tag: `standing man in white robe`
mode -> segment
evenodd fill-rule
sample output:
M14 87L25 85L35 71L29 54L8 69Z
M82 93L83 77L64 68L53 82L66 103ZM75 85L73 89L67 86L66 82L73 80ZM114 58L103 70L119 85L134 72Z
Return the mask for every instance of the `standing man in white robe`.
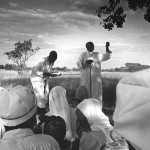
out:
M111 58L110 57L112 53L113 52L109 51L109 43L110 42L106 43L106 52L105 54L101 54L98 52L94 52L94 46L93 42L87 42L86 45L87 51L82 53L78 59L77 65L80 70L81 74L81 85L83 85L87 87L89 93L91 98L93 98L98 99L102 104L102 88L101 71L101 63L102 61L106 61ZM87 63L87 60L94 61L91 64L91 70L90 68L90 64ZM90 70L91 72L91 84L90 81Z
M41 61L32 69L31 76L31 81L33 88L34 94L36 95L37 99L38 110L39 114L44 113L46 113L46 103L48 103L48 101L46 97L45 90L45 82L48 77L52 77L57 76L62 74L57 73L53 73L52 70L52 68L54 64L57 59L57 52L55 51L51 51L49 54L49 56L45 58Z

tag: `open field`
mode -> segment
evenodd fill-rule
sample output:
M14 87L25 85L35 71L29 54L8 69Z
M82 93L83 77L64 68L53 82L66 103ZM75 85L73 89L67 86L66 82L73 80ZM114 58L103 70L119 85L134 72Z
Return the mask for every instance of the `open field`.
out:
M17 71L12 70L8 70L0 69L0 79L4 79L15 78L20 78L22 77L18 75ZM101 75L102 73L102 77L109 78L117 78L119 79L128 74L130 73L128 72L102 72ZM71 71L69 72L61 72L62 74L61 78L62 77L74 77L72 78L76 77L78 78L79 76L80 78L80 72L77 72ZM26 77L30 77L30 70L28 73L27 71L23 77L28 78Z
M109 117L110 119L110 121L115 107L116 93L116 86L120 79L124 76L128 74L129 73L119 73L113 72L115 73L109 72L102 72L103 94L103 98L104 106L103 110ZM75 95L76 88L80 85L80 76L79 72L62 72L62 77L50 78L49 83L50 89L51 89L55 86L59 85L65 88L67 92L67 97L69 104L73 106L74 108L76 105L76 104L73 100L73 98ZM11 89L17 85L21 85L26 86L30 88L33 86L31 86L30 77L30 73L28 73L24 76L18 76L17 72L13 71L0 70L0 86L5 88L6 89L10 90Z

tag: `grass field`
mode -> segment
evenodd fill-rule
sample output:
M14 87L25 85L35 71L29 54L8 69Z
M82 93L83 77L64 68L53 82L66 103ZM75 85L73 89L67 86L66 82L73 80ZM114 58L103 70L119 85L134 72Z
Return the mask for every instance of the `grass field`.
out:
M113 113L115 105L116 95L116 86L120 79L124 76L128 74L129 73L118 73L106 72L102 72L103 93L103 97L104 107L103 111L104 111L106 115L108 115L110 119ZM73 98L75 95L76 88L80 85L80 77L79 72L65 72L64 74L63 72L61 77L51 78L49 82L50 82L50 89L57 85L59 85L65 88L67 92L67 97L69 104L73 105L74 106L75 104L73 100ZM24 76L18 76L18 74L16 71L12 71L0 70L0 86L5 88L6 89L10 90L11 89L17 85L21 85L29 87L31 87L30 76L30 74L28 73Z

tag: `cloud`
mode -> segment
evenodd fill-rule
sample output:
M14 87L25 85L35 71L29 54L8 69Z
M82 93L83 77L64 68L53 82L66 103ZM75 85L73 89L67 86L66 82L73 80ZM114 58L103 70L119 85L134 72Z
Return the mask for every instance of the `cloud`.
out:
M12 7L16 7L15 8L19 6L19 4L17 3L10 3L8 4Z
M89 14L96 14L96 10L97 10L99 5L100 5L105 1L103 0L64 0L64 1L69 3L71 8L71 9L79 11L88 13Z
M67 11L56 13L52 13L51 11L40 9L32 10L34 9L17 10L13 10L9 9L9 10L2 8L0 8L1 13L0 18L1 20L0 25L1 39L2 41L2 37L7 38L14 41L13 39L20 40L24 40L24 37L28 38L39 39L38 35L42 35L50 38L56 35L61 35L73 33L77 31L86 29L90 27L91 26L97 25L98 18L92 15L77 11L70 11L72 12ZM47 35L44 34L46 33Z

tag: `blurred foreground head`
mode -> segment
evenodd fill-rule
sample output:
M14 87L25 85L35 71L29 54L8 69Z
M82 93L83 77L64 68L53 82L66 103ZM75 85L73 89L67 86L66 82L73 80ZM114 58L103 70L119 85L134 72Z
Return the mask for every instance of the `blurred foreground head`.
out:
M7 128L14 128L18 126L22 127L23 128L30 127L30 125L31 124L25 124L26 122L32 118L33 118L34 121L31 121L29 122L33 124L31 126L34 126L36 122L36 109L37 111L36 98L34 94L33 94L31 90L23 86L19 85L9 91L5 90L0 92L0 122ZM26 125L28 126L23 126Z
M128 75L121 79L117 86L116 95L116 106L113 117L114 123L114 127L115 131L131 143L136 149L149 150L150 144L150 115L150 109L149 111L150 105L150 69L146 69L141 71L135 72Z
M79 86L76 90L75 97L78 102L80 102L84 100L84 99L88 99L89 97L88 89L83 85Z

